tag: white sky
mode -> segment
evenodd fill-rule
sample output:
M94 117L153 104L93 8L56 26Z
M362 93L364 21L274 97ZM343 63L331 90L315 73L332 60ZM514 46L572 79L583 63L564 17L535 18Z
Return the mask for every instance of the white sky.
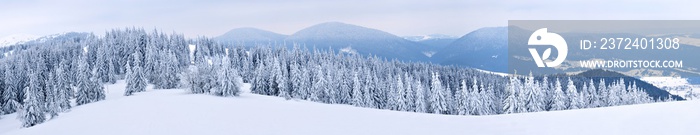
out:
M13 34L30 34L39 36L71 31L82 32L91 32L102 35L105 31L113 28L142 27L149 30L157 28L169 33L173 31L184 34L188 37L205 36L218 36L233 28L246 27L254 27L288 35L306 27L323 22L336 21L378 29L401 36L414 35L423 35L437 33L460 36L481 27L506 26L508 20L537 20L541 19L570 20L631 20L699 20L700 2L693 0L682 1L668 0L625 0L621 1L601 0L555 0L539 1L517 0L356 0L339 1L319 0L254 0L250 1L234 0L123 0L115 1L77 0L0 0L0 38Z

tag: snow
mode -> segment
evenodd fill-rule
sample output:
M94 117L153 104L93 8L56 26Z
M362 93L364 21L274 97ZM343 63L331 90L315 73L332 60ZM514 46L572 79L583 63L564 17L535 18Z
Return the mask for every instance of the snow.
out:
M687 78L675 77L642 77L640 79L653 85L660 88L668 91L669 93L683 97L689 100L697 99L698 96L700 96L700 85L694 84L689 83ZM688 94L691 93L692 91L692 94Z
M189 44L188 47L189 51L190 61L192 63L194 63L194 53L196 49L196 45L192 44Z
M437 52L433 51L425 51L421 53L425 54L424 55L430 58L431 57Z
M349 54L357 54L357 51L350 46L340 49L340 53L341 52Z
M479 69L474 68L475 70L486 73L497 75L505 77L505 76L509 76L511 74L506 73L491 71Z
M40 37L37 36L28 34L14 34L16 35L11 35L1 38L0 39L0 47L4 47L13 45L27 42L28 41L34 40Z
M56 134L87 135L99 134L106 135L140 134L159 135L179 135L204 134L208 135L227 134L292 134L317 135L398 134L530 134L546 135L577 134L585 135L596 134L636 135L679 134L696 134L700 122L700 101L684 101L577 110L486 116L461 116L426 114L362 108L345 105L324 104L305 101L285 100L283 98L257 95L245 92L239 97L219 97L201 94L190 94L182 89L153 89L149 87L146 92L137 93L133 96L123 97L124 81L119 81L115 84L107 85L108 95L107 100L72 108L70 112L62 113L59 117L30 128L21 128L15 114L5 115L0 121L0 135L33 135ZM242 88L247 91L251 85L245 84Z

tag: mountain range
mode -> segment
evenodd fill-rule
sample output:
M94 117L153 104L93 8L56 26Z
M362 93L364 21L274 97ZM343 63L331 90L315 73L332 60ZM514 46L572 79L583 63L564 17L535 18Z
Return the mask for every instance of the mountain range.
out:
M239 28L233 29L220 36L213 38L217 41L231 43L234 45L251 46L264 45L281 45L289 47L296 45L302 46L312 50L313 48L323 50L332 49L333 51L345 53L357 53L363 55L370 55L388 59L394 59L402 61L415 61L428 62L447 65L452 65L470 67L499 72L506 72L506 64L505 57L497 57L506 55L506 36L499 37L496 35L507 35L506 27L483 28L470 33L461 37L439 34L433 34L421 36L408 36L402 37L376 29L338 22L328 22L311 26L296 32L291 35L285 35L254 28ZM492 62L495 60L500 60L505 62ZM465 51L461 48L472 48ZM493 41L505 41L503 42L491 42Z
M458 38L453 36L438 34L419 36L409 36L401 37L376 29L338 22L329 22L310 26L291 35L285 35L253 28L242 28L234 29L213 39L224 42L232 42L236 45L250 46L259 45L285 45L289 47L297 45L310 49L331 50L338 52L377 56L383 58L410 62L415 61L427 62L444 65L452 65L462 67L468 67L497 72L511 72L507 67L516 67L522 71L533 71L542 72L535 74L576 73L591 69L580 67L576 61L594 58L634 60L632 59L678 59L688 61L683 66L688 68L674 69L612 69L630 76L671 76L675 75L686 76L700 76L698 60L691 55L686 55L700 51L700 46L683 44L683 48L676 51L666 51L662 52L653 50L620 51L624 53L611 53L607 51L586 51L578 49L570 49L568 57L561 68L553 69L542 69L536 67L532 60L524 59L532 56L526 51L509 51L509 34L524 35L530 35L533 31L515 27L486 27L472 31ZM566 38L569 48L577 48L579 40L588 39L599 39L605 37L647 37L649 36L624 33L586 33L564 32L559 34ZM511 38L511 42L522 44L527 44L527 37L517 38ZM527 50L526 46L515 46L515 50ZM675 35L665 35L670 37Z

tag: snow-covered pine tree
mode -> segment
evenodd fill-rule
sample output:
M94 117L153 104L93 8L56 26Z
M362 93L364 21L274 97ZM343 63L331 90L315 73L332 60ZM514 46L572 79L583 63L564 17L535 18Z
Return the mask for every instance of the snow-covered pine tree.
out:
M447 104L446 94L444 94L445 90L442 85L442 83L439 79L440 76L439 73L433 73L431 81L431 87L430 92L431 92L430 97L430 101L429 101L431 110L430 108L431 113L440 114L449 114Z
M55 88L58 92L58 96L57 101L61 109L60 111L63 112L68 110L72 107L70 103L70 99L73 92L73 90L70 81L70 75L69 71L65 71L67 70L67 66L69 66L67 60L62 60L60 65L56 68L56 79Z
M359 80L358 73L356 70L353 74L353 79L352 77L353 82L352 91L352 100L351 104L355 106L362 107L364 107L364 103L365 101L363 99L364 95L362 95L363 90L362 89L362 85Z
M557 77L553 91L554 96L553 94L552 106L550 110L550 111L563 110L567 109L568 108L566 104L567 100L567 99L562 89L562 87L561 83Z
M272 71L272 76L271 78L273 82L274 80L272 88L276 90L271 92L277 92L275 93L269 93L271 94L275 94L278 96L283 97L286 99L291 99L291 95L287 85L288 83L287 79L288 79L283 73L281 64L277 57L276 57L273 60L271 73Z
M116 82L116 78L114 74L114 68L112 62L111 52L109 46L105 44L102 44L105 42L95 41L100 43L93 45L91 45L97 49L95 56L96 56L96 58L94 68L97 70L95 74L98 78L100 83L112 83Z
M339 77L337 77L336 81L338 81L339 86L337 96L338 94L338 103L343 104L350 104L351 102L352 97L351 96L353 84L351 83L353 82L351 78L349 73L346 70L348 69L338 69L337 72Z
M406 107L406 111L415 112L415 101L414 101L416 97L415 94L415 89L414 80L413 76L409 76L408 73L404 73L404 83L405 87L404 96L404 104Z
M290 65L291 83L292 97L300 99L306 100L308 96L308 88L310 87L308 81L310 77L304 70L306 70L306 68L297 63L293 63Z
M475 76L473 79L474 80L472 86L471 90L467 91L467 94L469 101L467 102L469 107L470 107L469 112L470 115L482 115L486 113L485 107L482 95L481 96L480 91L483 91L483 85L481 86L481 90L477 83L478 82Z
M544 75L541 82L538 87L539 87L542 92L541 96L540 96L543 107L543 110L549 110L552 108L553 100L554 99L553 96L554 94L550 84L548 76Z
M608 102L608 97L610 92L608 88L605 83L604 79L600 79L600 81L598 85L598 93L597 95L599 103L599 107L601 107L610 106Z
M518 81L515 75L516 74L509 76L509 80L507 83L505 94L505 98L503 101L503 112L504 114L508 114L517 113L519 102L518 104L518 100L516 96L516 90L518 86L517 81Z
M589 98L590 100L590 94L589 96L587 91L589 88L587 83L583 83L582 88L579 94L579 100L581 101L579 105L580 105L580 108L588 108L590 103L588 100Z
M251 89L251 93L258 94L264 94L265 91L270 87L269 82L267 79L269 74L267 69L265 63L260 60L258 60L255 69L254 73L252 75Z
M24 98L22 108L19 114L19 119L23 122L22 127L30 127L44 122L46 118L44 110L42 106L46 103L42 103L42 99L39 99L41 93L42 95L42 90L39 85L41 80L38 79L39 73L30 73L29 86L24 88Z
M5 67L5 78L2 78L6 85L7 84L5 89L2 92L2 98L4 105L3 103L2 109L5 115L6 114L13 113L17 111L21 105L18 99L17 98L19 91L18 87L12 84L18 84L20 80L17 76L20 74L15 74L15 64L6 64Z
M538 85L535 84L534 75L533 77L532 72L530 72L528 77L526 78L525 83L524 90L525 100L524 107L526 108L527 112L538 112L543 110L543 106L541 103L540 89Z
M366 79L364 79L364 84L366 84L362 86L363 94L363 98L365 108L366 107L372 108L376 108L374 97L376 94L377 93L373 92L377 85L375 82L376 76L373 75L375 74L371 74L370 71L366 70L364 71Z
M147 85L147 81L144 69L140 66L138 65L143 65L140 58L138 57L140 56L137 51L136 53L132 54L135 59L133 64L131 67L129 62L128 64L127 62L127 67L126 80L127 84L126 89L124 95L126 96L130 96L134 94L132 93L139 92L144 92Z
M86 59L83 55L78 61L79 61L78 68L78 72L79 74L76 79L77 83L76 101L76 105L78 106L92 102L89 96L90 95L92 91L92 87L90 79L91 75L92 76Z
M415 112L425 113L428 112L427 109L427 105L425 97L425 89L423 85L420 80L415 80L414 82L416 86L416 88L415 92L416 98L414 99L415 103Z
M568 78L567 84L567 88L566 93L568 101L568 109L577 109L581 108L580 104L581 102L580 98L578 94L576 86L574 85L572 80L570 79L572 78Z
M52 119L59 115L57 114L63 111L62 110L59 104L59 98L58 100L59 93L56 88L55 82L56 82L55 76L53 73L49 73L46 82L46 86L44 90L46 94L45 99L46 104L45 108L47 113L51 116Z
M89 83L90 91L88 97L90 98L90 102L95 102L103 100L106 98L105 90L103 85L99 81L99 77L94 74L96 71L97 70L92 70L93 74L89 79Z
M616 106L621 104L621 99L620 97L622 92L625 88L625 85L623 80L621 79L622 80L615 82L617 83L611 84L611 85L608 89L609 93L608 91L607 101L606 99L608 105L611 106Z
M321 66L322 65L317 65L317 66L315 69L316 71L312 80L314 81L311 88L309 92L310 93L310 97L309 97L311 101L320 102L324 99L322 92L327 90L324 89L327 89L327 84L326 77Z
M224 61L224 63L220 70L220 78L219 80L221 85L219 89L221 92L219 96L227 97L234 96L238 96L241 90L240 89L241 84L238 81L240 78L237 71L231 67L231 66L226 57ZM292 97L280 95L282 97L284 97L288 99Z
M466 80L462 80L460 89L458 89L455 93L457 111L457 115L465 115L470 114L470 110L474 107L468 105L472 104L470 103L474 97L472 97L468 96L471 90L467 89L469 88L467 85Z
M598 94L596 90L595 85L592 79L590 79L588 83L588 87L587 87L586 91L588 94L586 101L588 102L588 108L592 108L599 107L600 105Z
M405 89L403 80L401 76L397 76L396 89L397 89L395 95L394 93L396 100L396 110L401 111L407 111L408 109L408 108L405 103Z
M160 60L158 66L160 66L161 73L160 73L158 78L161 79L159 84L158 88L166 89L170 89L178 87L179 78L178 75L181 71L178 65L179 64L175 54L171 51L168 51L168 52L164 54L163 59Z

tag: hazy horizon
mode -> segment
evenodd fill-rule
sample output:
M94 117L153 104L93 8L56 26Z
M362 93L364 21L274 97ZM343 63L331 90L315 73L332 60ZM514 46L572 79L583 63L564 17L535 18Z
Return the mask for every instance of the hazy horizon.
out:
M113 28L140 27L147 29L158 29L168 33L175 32L184 34L188 37L204 36L213 37L218 36L234 28L251 27L288 35L307 27L324 22L341 22L381 30L399 36L410 36L434 34L443 34L455 36L461 36L477 29L485 27L508 26L508 20L658 20L686 20L699 19L694 14L700 11L692 6L700 4L696 1L607 1L592 1L586 0L564 1L550 0L525 2L513 0L479 1L453 1L445 0L431 1L407 0L353 1L327 1L313 0L291 1L277 1L273 0L251 1L191 0L173 1L162 0L144 1L135 0L111 1L72 0L66 1L32 0L9 0L1 2L0 23L0 37L16 34L28 34L40 36L66 32L90 32L101 34Z

